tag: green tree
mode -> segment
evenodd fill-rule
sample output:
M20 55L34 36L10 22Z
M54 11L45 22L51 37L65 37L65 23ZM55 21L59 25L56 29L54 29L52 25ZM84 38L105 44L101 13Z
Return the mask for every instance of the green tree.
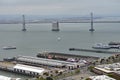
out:
M94 67L95 66L89 66L88 68L91 72L92 70Z
M55 73L58 74L58 70L55 70Z
M45 79L41 76L42 77L40 77L35 80L47 80Z
M46 80L53 80L51 77L47 77Z
M49 76L49 74L50 73L47 72L43 73L43 75Z
M75 71L75 75L76 74L80 73L80 69L76 69Z

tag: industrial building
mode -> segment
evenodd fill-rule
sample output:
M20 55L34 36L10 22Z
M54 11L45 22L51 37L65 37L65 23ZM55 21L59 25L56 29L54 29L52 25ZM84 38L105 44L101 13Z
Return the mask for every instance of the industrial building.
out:
M106 74L116 72L120 72L120 63L112 63L114 64L109 64L99 65L95 67L94 67L93 71L99 74Z
M33 75L39 75L37 76L41 75L42 75L42 74L45 70L45 69L38 67L31 66L20 64L16 64L13 68L15 72L23 73Z
M53 67L64 68L73 69L78 68L82 65L80 63L76 63L64 61L57 60L42 58L40 58L28 56L17 56L19 57L15 57L15 59L17 62L30 63L30 65L38 65L36 66L41 65L49 66Z
M90 75L89 80L117 80L115 79L105 75L101 75L99 76L91 76Z
M6 71L17 73L26 75L35 76L43 75L43 74L46 70L43 68L32 66L20 64L17 64L9 62L1 61L0 64L0 69Z
M0 76L0 80L22 80L19 78L14 78L1 75Z

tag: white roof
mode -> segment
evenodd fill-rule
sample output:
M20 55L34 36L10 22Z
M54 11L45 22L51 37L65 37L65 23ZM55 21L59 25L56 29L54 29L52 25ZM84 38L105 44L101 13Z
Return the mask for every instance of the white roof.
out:
M104 68L95 67L95 68L105 72L107 73L114 72L112 71L108 70Z
M20 80L20 78L14 78L8 77L1 75L0 76L0 80L12 80L12 79L16 80Z
M56 60L50 59L40 58L28 56L20 56L16 58L16 59L20 61L24 61L34 63L42 64L54 66L64 66L68 64L70 64L75 65L73 63L69 62Z
M93 80L116 80L116 79L109 77L105 75L102 75L98 76L90 76L89 78Z
M31 66L21 64L17 64L13 67L16 69L21 69L22 70L29 71L39 73L41 73L45 70L42 68Z
M94 68L96 68L103 71L108 73L111 72L120 71L120 63L112 63L114 64L109 64L99 65L96 67Z
M11 78L9 77L4 76L0 75L0 80L11 80Z

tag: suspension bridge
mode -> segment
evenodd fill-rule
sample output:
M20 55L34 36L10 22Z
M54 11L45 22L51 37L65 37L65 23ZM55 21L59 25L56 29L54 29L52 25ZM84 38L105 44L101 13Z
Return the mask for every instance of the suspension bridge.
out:
M94 30L95 32L94 25L93 27L94 23L120 23L120 21L94 21L93 13L91 13L90 16L90 20L88 21L58 21L48 22L52 24L52 29L50 30L55 31L60 31L59 26L60 28L59 24L62 23L90 23L90 27L89 31L93 32ZM22 15L23 20L22 25L23 23L22 31L26 31L27 29L26 28L25 15ZM38 22L30 22L33 23L40 23Z

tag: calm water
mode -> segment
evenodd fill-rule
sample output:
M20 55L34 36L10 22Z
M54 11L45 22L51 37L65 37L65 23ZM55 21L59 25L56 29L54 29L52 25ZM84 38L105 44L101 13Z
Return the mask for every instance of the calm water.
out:
M60 31L58 32L51 32L52 26L51 24L29 24L25 26L27 26L27 30L26 32L22 32L21 29L22 29L22 25L20 24L0 24L0 60L7 57L12 57L20 55L33 56L37 56L35 55L39 52L48 51L62 52L72 54L89 55L93 56L106 57L110 56L111 54L93 53L85 52L73 51L69 51L69 48L85 48L92 49L91 46L96 43L106 43L106 44L111 41L120 41L120 23L99 23L94 24L95 32L92 33L88 31L90 27L90 24L88 23L71 23L67 24L63 23L65 24L60 24ZM13 45L17 47L17 49L13 50L3 50L2 48L3 46L7 46L9 45ZM4 72L0 72L0 75L14 76L21 77L21 76L16 75L9 73ZM60 40L57 39L60 38Z

